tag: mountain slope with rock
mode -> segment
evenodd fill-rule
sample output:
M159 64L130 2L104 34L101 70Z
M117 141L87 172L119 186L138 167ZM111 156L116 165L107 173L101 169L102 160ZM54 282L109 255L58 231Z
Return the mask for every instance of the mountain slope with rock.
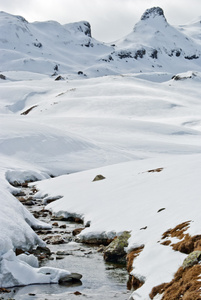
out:
M134 27L133 31L125 37L111 44L105 44L94 39L91 34L91 27L89 23L85 21L70 24L62 25L54 21L28 23L23 17L10 15L3 12L0 13L0 25L1 35L0 44L1 54L0 59L1 67L1 71L16 70L30 71L50 75L56 75L64 72L70 76L82 75L89 76L98 76L127 73L128 72L148 72L163 71L171 73L187 71L191 69L201 70L201 47L198 36L191 37L190 30L184 30L171 26L167 21L161 8L154 7L145 11L140 20Z
M200 219L199 212L201 145L201 103L200 99L201 65L200 21L176 27L169 25L161 8L155 6L145 11L131 33L116 42L109 44L102 43L92 37L90 24L86 21L63 25L53 21L28 23L23 17L10 15L4 12L0 12L0 121L0 201L1 205L0 220L1 227L0 236L1 247L0 256L0 287L36 283L40 279L33 268L15 256L16 249L25 251L45 244L36 234L34 228L49 229L49 225L35 219L14 196L21 193L20 185L33 182L36 198L44 199L55 199L46 207L56 218L68 216L77 217L87 225L78 236L79 241L84 242L91 240L103 239L107 241L121 235L124 231L128 233L128 244L122 253L132 258L129 262L129 270L134 290L130 299L168 299L179 278L187 276L187 272L195 270L199 276L200 253L195 252L196 260L185 269L182 265L184 260L191 252L200 251ZM45 276L44 283L59 281L60 271L52 269L49 277ZM20 282L20 270L22 266L29 276ZM195 286L201 287L200 281L195 277ZM11 276L16 273L18 282ZM32 275L39 279L34 282ZM178 295L182 296L182 287ZM96 299L101 299L98 293Z

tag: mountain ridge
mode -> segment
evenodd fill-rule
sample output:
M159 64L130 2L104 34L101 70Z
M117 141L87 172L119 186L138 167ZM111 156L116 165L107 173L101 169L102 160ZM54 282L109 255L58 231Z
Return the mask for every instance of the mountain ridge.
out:
M146 10L139 21L135 25L133 31L126 36L112 44L100 42L92 37L90 23L86 21L71 23L63 25L55 21L37 22L29 23L24 17L11 15L4 12L0 12L0 28L1 32L0 45L1 53L0 58L1 68L1 72L13 70L29 71L39 73L51 75L55 74L84 75L92 77L133 72L151 72L161 71L175 73L184 72L190 70L194 70L201 71L201 35L196 30L194 24L194 34L191 36L189 27L177 27L171 26L167 21L161 7L153 7Z

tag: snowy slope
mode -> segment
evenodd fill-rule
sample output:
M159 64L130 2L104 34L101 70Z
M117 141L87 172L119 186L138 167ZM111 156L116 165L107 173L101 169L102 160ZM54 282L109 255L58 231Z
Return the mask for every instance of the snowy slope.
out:
M92 38L91 37L90 23L84 21L82 22L72 24L62 25L54 21L29 23L23 18L19 16L15 16L2 12L0 14L0 25L1 37L0 41L1 55L0 59L1 67L1 71L10 70L25 70L52 75L58 71L60 72L77 73L81 69L86 67L90 60L94 65L99 54L104 54L111 51L111 47L101 44Z
M196 40L197 43L201 43L201 17L199 17L197 18L191 22L190 22L187 24L178 26L178 29L183 33L188 36L189 36L195 40Z
M50 206L57 213L65 212L81 215L87 221L91 221L91 227L83 232L83 236L90 234L100 235L128 230L132 230L129 248L144 244L149 245L136 262L134 273L146 278L147 282L138 293L146 297L153 286L163 281L170 280L184 257L178 253L173 255L172 250L161 245L157 246L156 242L165 230L189 219L194 220L195 228L191 226L192 234L198 230L199 223L195 214L190 215L186 207L173 213L172 203L178 199L178 208L185 197L186 206L189 202L189 195L199 194L199 182L196 167L200 159L201 140L200 89L201 75L198 71L179 74L173 79L162 82L165 77L164 73L146 74L130 74L122 76L111 76L81 80L55 81L47 76L38 76L30 73L26 81L23 72L6 72L7 81L1 81L0 92L2 96L1 109L0 152L2 191L8 186L5 179L11 182L16 180L21 181L31 178L40 179L48 178L51 174L56 175L116 164L117 165L57 178L53 180L43 181L38 185L41 193L54 195L58 193L64 195L64 201L58 200ZM169 257L172 266L158 280L157 273L153 276L153 268L157 269L165 255ZM149 252L161 253L161 260L153 261L144 271L143 266ZM97 172L106 176L106 180L99 183L91 183ZM162 166L164 171L158 174L150 174L145 171ZM6 200L10 205L13 198L7 190ZM164 214L158 215L157 211L163 207L167 208ZM158 225L165 213L167 220L163 225ZM137 230L145 226L149 228L146 232ZM12 212L8 208L5 223ZM160 220L156 223L152 221L155 216ZM12 234L7 234L11 242L13 242ZM117 163L128 161L125 165ZM31 239L35 238L30 230ZM165 269L167 260L163 260ZM96 209L100 202L101 208ZM13 248L11 244L6 249ZM135 201L140 198L140 203ZM151 235L153 240L148 240ZM28 114L22 114L28 110Z
M141 280L145 281L144 285L133 294L134 299L149 299L149 294L151 291L152 287L171 280L174 274L181 265L186 255L175 251L170 247L162 245L157 241L162 241L162 234L170 228L174 228L178 224L191 220L190 227L187 232L193 235L200 234L200 205L198 199L201 192L200 179L200 171L201 155L193 156L185 156L166 158L158 156L157 159L149 159L110 166L48 180L38 183L37 186L41 191L40 195L49 192L53 197L59 191L63 198L46 206L57 216L78 216L83 218L86 223L90 222L90 227L85 229L79 236L82 241L91 237L114 237L116 233L120 233L125 230L131 231L132 237L130 238L128 251L144 245L144 249L134 262L132 274ZM106 178L99 182L92 182L94 178L97 174L101 174ZM165 168L160 172L147 172L157 168ZM179 241L175 238L174 242Z

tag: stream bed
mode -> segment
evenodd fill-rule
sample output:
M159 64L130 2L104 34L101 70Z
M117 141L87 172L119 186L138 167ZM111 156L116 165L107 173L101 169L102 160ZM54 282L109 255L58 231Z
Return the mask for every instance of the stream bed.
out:
M23 188L24 197L18 197L18 199L26 205L28 203L27 209L41 220L52 225L52 230L40 230L36 231L41 238L46 241L47 245L51 252L51 257L42 257L40 261L40 266L47 266L65 269L75 273L83 274L81 281L75 282L69 282L62 285L60 284L49 284L33 285L22 287L17 287L10 289L10 293L6 294L0 295L0 299L20 299L24 300L35 299L47 300L70 299L81 299L108 300L106 299L128 300L131 293L127 288L128 274L125 266L118 265L104 262L103 254L99 252L99 246L90 246L76 242L76 236L73 235L73 230L77 228L83 227L83 225L74 222L54 220L49 212L45 210L41 199L31 200L33 195L33 188ZM54 241L55 237L57 242Z

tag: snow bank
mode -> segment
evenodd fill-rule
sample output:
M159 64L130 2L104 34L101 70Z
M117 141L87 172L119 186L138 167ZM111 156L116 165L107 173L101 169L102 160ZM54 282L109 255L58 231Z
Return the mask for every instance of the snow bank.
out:
M113 233L118 233L124 230L132 231L132 235L129 241L128 251L143 245L145 246L140 255L135 259L132 274L144 280L145 284L133 294L136 300L138 294L143 299L147 299L152 287L164 282L169 282L172 278L174 273L182 263L186 255L173 251L171 247L162 245L160 243L163 233L169 229L174 227L182 222L191 221L188 231L191 235L200 234L200 227L201 225L199 212L201 208L198 200L198 196L201 192L200 180L201 174L201 168L197 167L201 164L201 155L188 155L190 156L170 157L161 157L115 165L46 180L38 183L36 188L40 189L40 195L47 194L54 196L59 192L64 197L47 205L47 209L50 209L54 215L71 214L76 213L82 215L85 222L90 222L90 226L81 232L79 236L80 240L84 240ZM102 174L106 179L93 182L94 177L98 174Z
M0 184L1 190L0 200L1 204L0 217L0 225L1 229L0 234L0 246L1 244L0 252L0 256L7 252L8 250L12 249L14 250L18 248L20 249L27 250L37 245L45 246L44 242L38 237L31 227L36 228L50 228L51 226L35 219L23 206L14 196L12 196L8 188L1 180Z
M39 268L35 267L35 261L33 267L33 259L32 255L30 260L29 255L26 259L25 256L16 257L15 253L11 249L1 257L0 272L0 286L3 287L21 286L26 285L35 284L58 283L60 279L69 277L70 279L71 272L61 269L47 267L43 267Z

